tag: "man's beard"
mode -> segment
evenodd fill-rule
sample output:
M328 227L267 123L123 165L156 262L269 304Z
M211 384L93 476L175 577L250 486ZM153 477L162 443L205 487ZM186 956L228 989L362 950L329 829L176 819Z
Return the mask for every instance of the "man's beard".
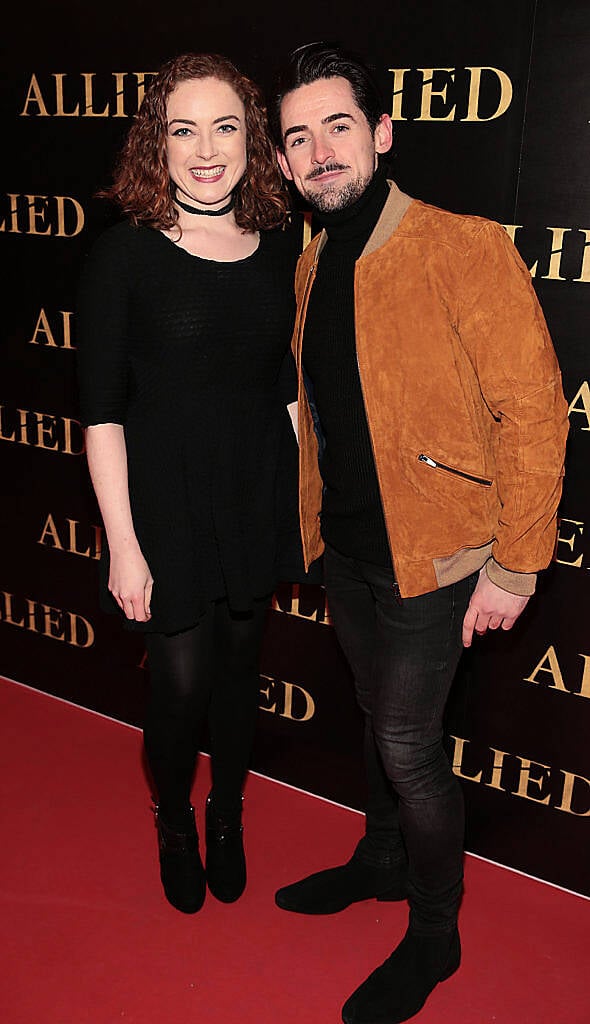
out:
M321 213L327 213L336 212L348 208L361 197L372 179L372 175L365 177L360 175L356 178L348 181L341 186L336 183L327 186L316 192L310 188L306 188L303 193L308 202ZM320 171L335 169L346 169L339 166L328 165ZM312 184L314 179L313 177L307 180Z

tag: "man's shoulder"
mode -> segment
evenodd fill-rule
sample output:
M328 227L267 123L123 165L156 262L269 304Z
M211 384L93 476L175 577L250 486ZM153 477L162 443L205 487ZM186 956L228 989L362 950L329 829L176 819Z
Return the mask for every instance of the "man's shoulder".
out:
M492 236L503 231L502 226L496 222L481 216L453 212L416 199L412 203L397 230L398 236L414 237L428 243L448 246L460 252L467 253L480 238Z

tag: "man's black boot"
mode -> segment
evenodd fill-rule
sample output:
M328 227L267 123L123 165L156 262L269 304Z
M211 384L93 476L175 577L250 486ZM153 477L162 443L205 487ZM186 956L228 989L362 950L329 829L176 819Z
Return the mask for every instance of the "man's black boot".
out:
M374 971L349 998L342 1009L343 1024L401 1024L418 1013L437 984L451 976L459 967L461 956L459 933L455 931L429 935L414 934L409 929L401 943L384 963Z
M243 827L241 819L241 810L232 814L219 814L215 807L210 793L206 802L206 874L208 887L215 898L225 903L235 902L242 894L246 885L246 865L243 842Z
M406 887L407 869L405 864L392 866L374 866L365 862L355 853L347 863L315 873L297 882L278 890L275 895L275 902L282 909L304 914L317 915L337 913L353 903L373 898L379 901L400 901L406 899Z
M206 891L205 871L201 860L193 808L189 808L185 822L179 831L169 826L161 817L158 805L155 806L155 816L158 835L160 868L160 875L165 894L169 902L177 909L185 913L194 913L201 909L204 902Z

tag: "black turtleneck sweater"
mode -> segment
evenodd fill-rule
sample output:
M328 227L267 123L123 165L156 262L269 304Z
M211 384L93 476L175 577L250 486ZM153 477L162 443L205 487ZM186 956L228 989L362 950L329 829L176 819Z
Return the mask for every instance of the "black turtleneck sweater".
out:
M354 286L355 263L361 254L385 204L389 191L384 172L380 168L361 197L347 209L318 216L319 223L327 230L328 240L320 256L316 278L311 291L303 343L303 364L312 384L314 400L325 441L320 467L324 486L321 525L323 540L342 553L377 565L392 566L357 362L355 337Z

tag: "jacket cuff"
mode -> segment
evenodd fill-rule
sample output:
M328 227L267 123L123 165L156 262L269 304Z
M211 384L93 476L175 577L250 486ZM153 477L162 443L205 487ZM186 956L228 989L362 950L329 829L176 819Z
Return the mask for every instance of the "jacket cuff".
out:
M491 557L485 564L485 570L488 577L491 581L505 591L521 596L528 596L534 593L536 585L537 573L522 573L513 571L506 569Z

